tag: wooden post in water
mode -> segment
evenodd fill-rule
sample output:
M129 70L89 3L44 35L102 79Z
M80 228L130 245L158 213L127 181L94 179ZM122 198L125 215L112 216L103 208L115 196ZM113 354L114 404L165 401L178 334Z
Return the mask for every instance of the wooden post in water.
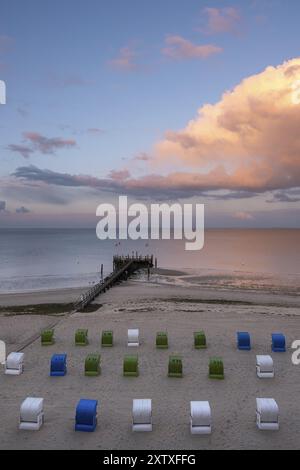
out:
M101 278L103 281L103 264L101 264Z
M157 269L157 258L155 258L155 269Z

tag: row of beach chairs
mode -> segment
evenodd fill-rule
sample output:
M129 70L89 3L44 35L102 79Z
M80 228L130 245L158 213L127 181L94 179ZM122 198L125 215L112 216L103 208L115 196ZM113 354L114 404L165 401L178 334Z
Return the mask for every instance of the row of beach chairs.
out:
M273 333L271 336L272 341L271 346L273 352L286 352L286 341L285 336L281 333ZM251 350L251 338L249 332L237 332L237 348L240 350ZM140 338L139 329L128 329L127 340L127 347L136 347L140 346ZM75 346L85 346L89 344L88 335L88 329L78 329L75 333ZM195 349L203 349L207 348L207 342L205 332L201 330L201 331L194 332L194 345ZM156 335L156 347L160 349L167 349L169 345L167 332L158 332ZM43 330L41 337L41 344L45 346L54 344L54 329ZM113 330L102 331L101 340L101 347L113 347Z
M268 355L256 355L256 373L259 378L273 378L275 374L274 369L274 365L272 357ZM10 375L19 375L23 373L24 369L24 353L12 352L7 357L5 365L5 374ZM67 375L67 354L54 354L51 359L50 364L50 376L58 377ZM85 359L84 368L84 372L86 376L97 376L101 374L101 354L88 354ZM139 374L139 366L138 355L125 355L123 362L123 375L129 377L137 377ZM183 377L183 361L181 356L177 355L169 355L168 372L168 377ZM214 357L209 360L209 377L213 379L224 379L224 366L222 358Z
M21 405L20 412L19 429L24 430L39 430L44 422L44 398L27 397ZM212 433L212 415L210 405L208 401L190 401L190 432L194 435L207 435ZM272 398L256 398L256 421L257 427L261 430L275 431L279 429L279 409L276 401ZM97 424L97 415L98 401L89 399L80 399L77 405L75 415L75 431L91 432L95 431ZM148 432L153 430L152 415L152 399L134 399L132 407L132 432Z

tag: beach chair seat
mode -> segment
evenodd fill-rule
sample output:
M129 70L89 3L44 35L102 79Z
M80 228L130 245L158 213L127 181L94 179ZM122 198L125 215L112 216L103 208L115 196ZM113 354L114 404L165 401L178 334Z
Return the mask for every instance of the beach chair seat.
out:
M132 420L132 432L147 432L152 431L152 399L133 399Z
M27 397L22 403L20 408L20 412L19 429L24 430L32 430L32 431L40 429L44 421L44 412L43 408L44 404L44 398L39 398Z
M209 377L212 379L220 379L220 380L224 379L224 366L223 361L222 359L218 357L213 357L215 358L211 358L209 362Z
M190 430L191 434L198 434L202 435L211 434L212 419L211 418L211 409L208 401L190 401Z
M91 432L95 431L97 424L97 409L98 401L96 400L85 399L81 399L78 403L76 408L75 423L75 431Z
M102 347L112 347L113 345L113 331L109 330L102 332L102 336L101 343Z
M131 347L138 347L140 343L139 340L139 329L128 329L128 346Z
M207 344L205 332L203 330L199 330L201 331L194 332L194 348L197 349L205 349L207 348Z
M100 367L101 358L100 354L88 354L85 360L85 375L88 376L97 376L101 374L101 365Z
M239 350L243 350L247 351L251 350L251 343L250 334L247 332L237 332L237 346Z
M53 345L55 341L54 338L54 329L46 329L42 331L41 336L41 345L44 346Z
M169 357L168 372L168 376L171 377L175 377L179 378L183 377L183 365L181 356L176 355L172 355Z
M7 357L5 365L5 374L8 375L20 375L23 373L24 367L24 353L12 352Z
M256 417L257 427L261 430L268 430L272 431L279 430L279 410L278 406L276 402L273 398L256 398Z
M272 351L275 352L286 352L286 343L285 336L281 333L273 333L272 336Z
M57 377L61 376L65 376L67 372L67 354L54 354L51 359L50 368L50 376Z
M274 378L275 373L274 372L274 365L272 357L268 355L257 355L256 358L256 368L257 376L260 378Z
M77 329L75 333L75 345L78 346L84 346L88 345L88 329Z
M139 374L138 360L138 356L136 355L127 355L124 357L123 368L123 375L129 377L137 377Z
M156 335L156 348L161 349L167 349L168 347L168 334L165 332L158 332Z

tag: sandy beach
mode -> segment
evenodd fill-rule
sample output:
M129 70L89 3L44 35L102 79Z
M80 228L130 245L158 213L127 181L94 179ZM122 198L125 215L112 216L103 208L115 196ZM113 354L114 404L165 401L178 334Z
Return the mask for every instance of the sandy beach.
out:
M131 280L120 284L99 297L96 302L101 305L96 312L59 315L18 315L2 312L0 316L1 339L7 342L8 352L17 350L35 333L57 321L54 346L42 348L38 339L25 348L25 372L19 377L5 376L2 366L0 377L1 414L0 449L246 449L298 449L300 444L300 406L298 398L300 390L299 368L291 363L291 342L300 337L299 318L299 296L274 295L269 292L254 292L227 290L201 289L195 286L183 287L165 283L166 279L155 275L150 282ZM70 302L76 299L81 289L65 289L61 291L0 295L0 306L59 302ZM45 424L39 432L18 431L19 404L28 396L45 397ZM258 380L255 371L255 354L270 354L270 339L272 331L286 334L288 350L282 354L271 354L274 360L276 376L271 380ZM191 436L189 429L189 400L209 400L212 409L213 431L210 437ZM280 432L264 432L257 430L255 422L255 397L274 397L280 408ZM98 399L98 426L94 434L74 432L75 407L80 398ZM153 433L133 433L131 429L132 398L151 398L153 409ZM138 378L123 378L122 363L124 355L133 351L127 347L127 328L140 328L141 346L135 351L139 354L140 374ZM49 362L53 353L68 353L68 374L61 378L49 377ZM102 373L98 378L85 377L83 372L85 355L94 352L101 353ZM225 381L213 381L208 378L208 360L215 355L223 357L225 369ZM168 356L172 353L179 353L183 357L184 378L178 379L167 378ZM236 350L236 331L250 331L253 346L249 353ZM205 329L208 343L207 350L194 350L193 345L193 331ZM85 347L74 347L74 331L83 327L89 329L89 345ZM100 347L100 332L111 328L114 332L114 347L106 349ZM167 329L169 337L169 350L155 349L155 334ZM171 272L160 272L160 276L172 276Z

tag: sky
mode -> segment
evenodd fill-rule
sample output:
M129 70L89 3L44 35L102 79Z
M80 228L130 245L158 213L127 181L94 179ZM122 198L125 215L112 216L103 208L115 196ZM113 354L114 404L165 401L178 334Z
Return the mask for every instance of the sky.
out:
M296 227L300 228L300 2L296 0L162 0L25 0L0 0L0 79L6 82L6 105L0 105L0 227L77 227L94 226L96 207L103 202L117 202L118 195L127 195L133 202L197 202L205 204L206 224L211 227Z

